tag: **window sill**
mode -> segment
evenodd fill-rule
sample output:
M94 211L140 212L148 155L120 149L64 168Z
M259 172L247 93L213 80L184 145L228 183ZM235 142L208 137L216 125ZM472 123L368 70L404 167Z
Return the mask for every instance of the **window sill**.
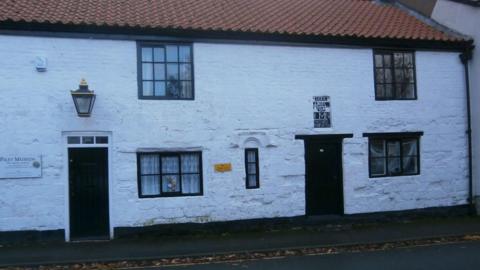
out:
M141 100L161 100L178 101L192 101L196 99L192 98L177 98L159 97L141 96L139 96L138 99Z
M161 198L178 197L194 197L203 196L203 193L200 193L196 194L174 194L156 195L140 195L139 197L140 199L149 198Z
M418 98L410 98L394 99L387 99L375 98L375 101L411 101L418 100Z
M374 176L370 175L369 178L373 179L380 178L394 178L401 177L416 176L420 175L420 173L417 173L413 174L409 174L393 175L386 175Z

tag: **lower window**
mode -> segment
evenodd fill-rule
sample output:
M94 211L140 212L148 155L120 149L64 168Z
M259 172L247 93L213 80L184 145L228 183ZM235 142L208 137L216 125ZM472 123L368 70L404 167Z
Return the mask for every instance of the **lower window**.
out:
M169 152L165 153L138 153L137 159L138 173L139 197L143 198L148 197L188 196L198 195L202 195L202 163L201 152L180 152L174 153Z
M259 170L258 149L256 148L246 148L245 151L245 159L246 181L246 188L249 189L259 188L260 187L259 178Z
M419 138L416 137L412 138L380 138L376 137L369 139L369 165L370 177L400 176L403 175L414 175L419 174L420 169L419 148Z

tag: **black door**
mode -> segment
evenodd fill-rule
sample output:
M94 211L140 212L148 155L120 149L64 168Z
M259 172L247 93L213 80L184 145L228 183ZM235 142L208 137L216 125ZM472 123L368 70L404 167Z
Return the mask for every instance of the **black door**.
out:
M342 146L341 142L318 141L310 140L305 142L306 156L306 215L313 215L338 214L343 214L343 190L342 167Z
M72 239L109 239L109 233L108 193L108 150L105 148L69 148L69 187L70 209L70 234Z

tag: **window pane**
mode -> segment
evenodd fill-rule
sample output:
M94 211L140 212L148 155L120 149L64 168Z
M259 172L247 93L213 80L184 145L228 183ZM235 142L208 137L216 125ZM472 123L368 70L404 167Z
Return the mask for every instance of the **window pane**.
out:
M161 159L162 165L162 172L163 174L172 173L179 173L179 168L178 157L176 156L169 156L165 157L162 157L162 161Z
M179 77L178 72L178 68L179 68L178 64L167 64L167 76L168 80L178 80Z
M97 144L108 144L108 137L106 136L97 136L95 139Z
M415 89L414 84L406 84L404 87L403 97L406 98L411 98L411 99L415 98Z
M403 68L403 53L394 53L394 64L395 68Z
M181 98L193 98L192 83L191 81L182 81L181 84Z
M154 175L156 176L141 176L141 194L145 196L146 195L159 195L160 193L160 180L159 176Z
M387 67L391 67L392 66L391 63L392 65L391 60L391 55L389 54L385 55L384 56L384 65L387 69Z
M141 155L140 158L140 173L143 174L158 174L160 173L159 168L159 156L157 155Z
M170 46L166 46L167 61L170 62L178 62L178 47L176 46L168 45Z
M397 92L396 96L403 99L406 98L415 98L415 96L414 85L409 83L405 83L403 84L399 84L395 85L397 86L396 90Z
M417 139L407 139L402 141L402 147L403 155L406 156L417 155Z
M405 97L406 85L404 84L396 84L396 98L401 99L399 98L403 98Z
M389 84L385 85L385 97L388 98L394 98L394 91L393 86L392 84Z
M257 176L255 175L248 175L247 177L247 181L248 187L253 187L257 186Z
M154 67L154 76L155 80L165 80L165 64L155 64Z
M165 81L156 81L155 84L155 96L165 96L166 94L166 90Z
M399 157L400 155L400 142L398 141L390 141L392 142L387 142L388 154L389 157Z
M398 83L403 83L405 81L404 74L404 70L402 69L396 69L394 70L395 76L395 82Z
M401 98L403 90L403 85L401 84L397 84L399 83L395 84L394 94L396 98Z
M94 137L92 136L83 136L82 139L82 144L93 144L94 142Z
M144 47L142 49L142 61L147 62L151 62L152 60L152 48Z
M247 162L256 162L256 152L252 150L247 150Z
M180 64L180 79L183 80L191 80L191 64Z
M385 69L384 73L385 75L385 82L388 83L392 83L392 69Z
M149 82L143 82L143 96L152 96L153 94L153 82L151 81L147 81Z
M180 46L179 49L180 54L179 57L179 61L182 62L192 62L191 51L191 47L189 46Z
M146 63L142 64L142 79L145 80L152 80L153 78L153 65L149 63Z
M414 74L414 70L412 69L408 69L407 71L406 69L406 74L405 74L407 79L406 80L407 82L414 83L415 80L413 79L415 79Z
M370 145L370 153L371 157L385 157L385 141L383 140L371 140Z
M376 71L376 82L379 83L384 83L384 70L382 69L377 68Z
M68 137L67 138L67 143L70 144L80 144L80 137L78 136L70 136Z
M164 62L165 60L165 49L163 48L154 48L154 61L157 62Z
M391 175L397 175L401 173L400 162L401 164L399 156L398 158L388 158L388 174Z
M180 82L177 80L171 80L167 81L166 91L166 95L170 97L173 97L178 98L180 94Z
M386 159L384 158L371 158L370 161L370 171L372 176L376 176L385 175L386 173Z
M256 174L256 163L249 163L248 166L248 174Z
M182 175L182 194L200 193L200 175L198 174L189 174L185 175Z
M415 156L410 156L408 157L404 157L403 160L403 170L404 174L417 174L418 172L418 158Z
M413 68L413 53L405 53L404 56L404 64L406 67Z
M181 161L182 167L181 169L182 173L198 173L199 171L199 161L200 159L198 154L182 154L181 157Z
M375 54L375 67L383 67L383 56L381 54L377 54L376 56Z
M384 86L383 84L377 84L376 87L376 97L379 98L383 98L385 97L385 93Z
M179 192L180 192L180 188L179 175L164 175L162 179L162 193Z

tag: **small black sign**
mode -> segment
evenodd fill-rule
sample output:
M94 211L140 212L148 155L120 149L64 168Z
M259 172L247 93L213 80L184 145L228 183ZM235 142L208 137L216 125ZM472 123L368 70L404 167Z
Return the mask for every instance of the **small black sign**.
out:
M313 99L313 106L314 114L313 112L314 122L314 128L330 128L331 126L331 118L330 97L328 96L314 96Z

